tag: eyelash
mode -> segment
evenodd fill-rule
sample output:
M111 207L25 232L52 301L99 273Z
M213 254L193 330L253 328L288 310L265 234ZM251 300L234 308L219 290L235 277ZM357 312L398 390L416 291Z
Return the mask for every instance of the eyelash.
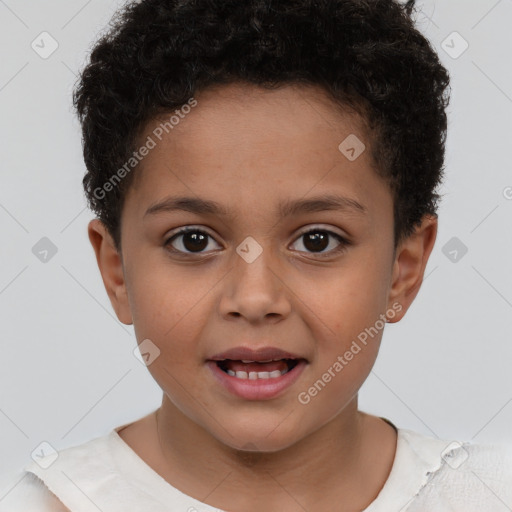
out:
M318 253L310 252L307 254L313 254L320 258L331 256L343 252L351 243L351 242L339 234L329 230L321 228L313 228L299 234L295 240L298 240L305 235L312 233L324 233L332 236L337 239L340 244L338 247L327 252ZM201 233L213 239L211 235L205 231L195 227L188 227L182 229L175 233L165 241L164 246L166 247L170 246L172 241L182 235L193 232L194 233ZM201 255L207 253L201 252L187 252L171 248L169 251L176 254L177 253L181 255Z

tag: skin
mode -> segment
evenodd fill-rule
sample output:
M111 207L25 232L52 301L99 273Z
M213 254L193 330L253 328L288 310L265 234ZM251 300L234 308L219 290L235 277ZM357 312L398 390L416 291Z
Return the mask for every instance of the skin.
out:
M437 232L437 217L426 215L420 227L393 251L393 198L387 185L375 172L369 149L371 142L358 118L337 108L320 87L288 86L270 92L250 85L234 84L205 90L195 96L199 104L142 160L122 211L121 255L101 222L95 218L89 225L89 234L107 293L121 323L133 324L138 343L150 338L161 353L147 368L164 392L160 409L120 430L119 435L148 465L179 490L211 505L229 511L281 510L286 511L337 509L344 511L362 510L375 499L391 471L396 448L396 432L380 418L358 411L357 394L376 360L383 329L307 404L299 403L298 394L308 390L348 349L360 333L398 304L402 307L388 322L400 321L419 290ZM308 364L297 381L280 396L270 400L243 400L220 386L205 363L210 356L241 344L255 348L271 345L307 358ZM356 200L368 209L363 215L345 209L304 213L280 219L276 207L281 200L307 198L333 192ZM143 216L149 207L165 197L185 195L220 202L233 215L222 217L178 211ZM339 234L351 242L336 254L339 243L331 234L328 247L318 254L299 234L316 228ZM194 226L212 236L201 254L193 253L182 235L166 246L166 241L183 226ZM349 161L337 147L351 133L366 144L366 149L355 161ZM264 252L250 264L235 251L248 235L256 240ZM159 122L149 122L141 141L150 135ZM190 252L184 258L172 253L172 249Z

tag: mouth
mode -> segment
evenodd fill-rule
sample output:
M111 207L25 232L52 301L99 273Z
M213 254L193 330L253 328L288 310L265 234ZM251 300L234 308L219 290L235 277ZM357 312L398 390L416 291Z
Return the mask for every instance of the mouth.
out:
M271 347L255 350L245 347L240 347L214 356L207 360L207 365L217 380L230 392L242 398L250 400L262 400L274 398L281 394L295 382L308 363L305 358Z
M225 359L220 361L216 361L217 366L223 371L232 377L243 380L247 379L252 380L265 379L276 379L286 374L294 368L299 363L298 359L281 359L260 361L246 360L237 360Z

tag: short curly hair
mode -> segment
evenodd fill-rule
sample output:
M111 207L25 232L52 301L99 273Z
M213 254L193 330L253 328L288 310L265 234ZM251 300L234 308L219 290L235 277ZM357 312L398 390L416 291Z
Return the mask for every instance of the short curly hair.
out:
M370 147L375 168L391 187L394 203L394 247L413 232L425 214L436 215L439 196L435 191L443 177L447 119L445 109L449 102L449 76L429 42L416 28L412 15L415 11L414 0L401 4L394 0L142 0L128 3L115 14L105 32L96 43L73 91L73 102L82 127L84 160L87 168L83 183L89 206L106 226L117 248L121 250L120 221L124 198L136 170L130 173L105 195L97 192L130 159L148 122L183 105L199 91L214 85L238 82L271 88L292 84L321 86L337 105L352 108L361 115L371 132Z

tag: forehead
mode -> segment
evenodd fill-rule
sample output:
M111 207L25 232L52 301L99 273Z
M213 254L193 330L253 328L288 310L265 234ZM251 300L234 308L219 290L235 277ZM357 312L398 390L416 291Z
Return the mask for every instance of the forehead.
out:
M254 143L256 140L269 146L271 141L279 145L291 137L303 137L326 131L341 134L348 129L359 134L360 138L367 139L364 119L347 105L334 102L320 86L290 84L274 89L268 89L248 84L233 84L210 87L194 96L197 105L180 116L165 114L149 123L146 129L148 135L163 128L163 142L171 144L200 144L205 149L210 141L216 151L223 139L226 144L240 142ZM165 123L173 116L173 127ZM312 144L319 142L312 137Z
M165 124L174 113L150 121L141 140L153 139L155 145L137 168L134 185L127 196L136 196L139 207L138 216L144 215L147 209L169 196L211 199L224 206L224 213L255 207L269 211L270 202L274 205L272 211L281 213L287 200L336 193L362 205L369 203L378 204L389 191L374 170L370 154L370 143L361 118L333 102L320 87L285 86L275 90L268 90L248 85L233 84L226 86L210 88L194 96L197 105L174 116L174 124ZM339 147L346 139L362 145L356 149L362 153L352 161Z

